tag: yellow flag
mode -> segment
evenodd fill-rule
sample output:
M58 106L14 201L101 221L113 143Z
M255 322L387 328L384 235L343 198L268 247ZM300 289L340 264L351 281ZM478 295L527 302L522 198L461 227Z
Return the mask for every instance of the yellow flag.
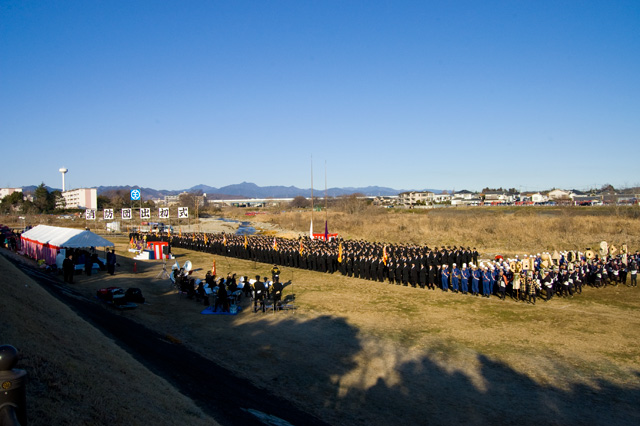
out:
M247 249L248 243L247 235L245 233L244 238L244 248Z
M338 259L337 259L339 263L342 263L343 259L343 251L342 242L341 244L340 242L339 247Z

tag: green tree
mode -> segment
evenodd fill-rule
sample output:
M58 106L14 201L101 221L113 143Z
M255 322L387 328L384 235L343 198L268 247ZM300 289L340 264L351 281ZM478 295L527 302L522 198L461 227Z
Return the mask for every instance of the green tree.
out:
M9 213L13 211L20 210L22 207L24 201L23 196L23 192L16 191L11 194L4 197L0 203L0 212L5 213Z
M42 182L36 189L34 193L34 200L33 202L34 206L39 213L49 213L55 209L55 199L53 195L49 192Z
M97 208L98 210L102 210L106 207L107 207L111 204L111 200L108 196L102 195L98 195L97 198Z

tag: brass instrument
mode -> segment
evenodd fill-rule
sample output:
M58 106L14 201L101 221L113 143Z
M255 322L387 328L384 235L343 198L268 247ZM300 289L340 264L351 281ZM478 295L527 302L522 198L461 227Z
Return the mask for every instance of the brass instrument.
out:
M606 241L602 241L600 244L600 253L601 257L604 257L608 252L608 245Z
M565 256L565 257L569 263L575 262L578 260L579 260L576 252L574 251L568 251Z
M591 260L595 258L595 252L593 250L589 249L587 249L585 253L585 255L587 258L587 259Z
M521 272L523 267L522 263L514 260L511 260L509 264L510 269L515 273L519 273Z

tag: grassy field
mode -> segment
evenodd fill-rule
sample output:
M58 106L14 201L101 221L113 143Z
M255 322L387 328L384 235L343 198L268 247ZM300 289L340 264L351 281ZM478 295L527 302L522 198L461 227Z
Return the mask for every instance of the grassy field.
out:
M636 424L640 423L640 350L637 344L640 333L640 290L623 286L598 289L586 288L582 295L533 305L410 288L282 267L285 296L295 294L297 310L263 314L246 309L236 316L200 316L203 306L176 294L167 281L155 279L162 267L158 262L136 262L138 273L134 273L125 237L115 240L121 266L115 275L78 276L74 288L92 298L98 288L112 285L141 288L150 304L124 314L163 334L177 345L183 345L289 400L333 425L439 424ZM94 408L81 395L97 378L91 359L113 349L84 327L65 307L48 301L39 289L35 299L26 299L22 278L7 286L4 272L0 298L2 340L17 345L26 356L21 365L37 378L31 398L57 401L56 392L65 387L67 408L88 413ZM367 228L378 221L415 227L421 221L449 220L453 223L483 223L495 214L497 223L506 223L514 213L466 209L439 218L440 212L367 215L361 226ZM636 249L638 221L625 211L619 217L612 213L600 218L603 230L624 226L618 237ZM269 265L218 256L216 262L219 274L268 275ZM157 381L166 391L166 385L125 354L109 374ZM193 261L196 276L202 278L214 260L211 255L175 249L179 262ZM297 214L308 233L308 217L303 213L264 214L260 217L288 228ZM208 421L200 412L178 396L183 405L174 414L189 424ZM139 399L149 402L161 397L150 390L156 383L140 384ZM596 242L609 235L593 226L591 235L575 237ZM109 394L118 385L108 381L91 392L96 395ZM582 211L572 214L559 212L547 220L556 221L567 215L571 221L581 221ZM387 228L379 240L394 241L397 236ZM111 424L105 413L88 423ZM601 211L584 214L586 221L597 221ZM515 253L526 248L526 242L513 243ZM533 211L533 219L545 218L545 212ZM3 313L19 310L15 320ZM79 333L65 333L71 325ZM45 375L40 365L50 366ZM338 217L329 216L330 226ZM469 231L451 230L456 235ZM440 231L431 231L434 240ZM42 331L56 326L55 332Z
M153 374L108 338L80 318L71 310L52 296L0 255L0 343L13 345L19 350L21 357L17 367L27 371L28 420L30 425L116 425L177 424L209 425L217 423L202 412L191 400L181 395L164 380Z

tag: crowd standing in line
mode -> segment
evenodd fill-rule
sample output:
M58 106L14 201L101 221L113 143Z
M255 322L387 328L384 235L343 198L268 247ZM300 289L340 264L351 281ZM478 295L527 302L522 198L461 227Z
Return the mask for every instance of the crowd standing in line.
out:
M479 253L475 248L453 247L431 248L427 246L399 244L386 244L356 240L331 239L327 241L305 237L294 239L256 235L252 236L217 233L192 233L176 235L140 234L134 233L130 235L131 241L169 239L171 246L265 263L326 273L339 273L345 276L374 281L433 290L439 288L443 291L490 298L495 295L506 301L507 296L516 301L524 301L535 304L537 298L543 296L546 301L556 297L571 297L582 292L582 288L586 285L597 288L627 283L630 274L630 286L637 286L637 273L640 260L640 252L614 255L605 254L588 257L581 253L562 254L555 260L545 260L541 254L506 260L500 256L488 261L479 261Z

